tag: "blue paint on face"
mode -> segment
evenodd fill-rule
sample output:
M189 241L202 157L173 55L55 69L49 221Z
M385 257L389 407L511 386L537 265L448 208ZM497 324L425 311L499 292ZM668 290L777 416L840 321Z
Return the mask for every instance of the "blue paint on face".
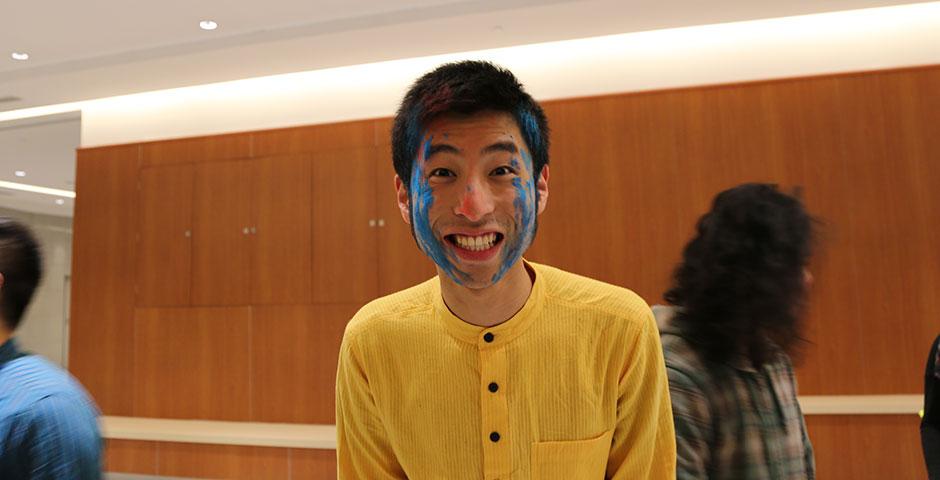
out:
M537 192L532 159L527 151L521 149L521 155L525 163L525 170L520 170L519 163L515 158L511 162L511 166L518 171L525 174L513 179L512 183L516 193L514 201L516 230L514 238L505 238L506 244L503 250L503 258L499 269L492 279L493 284L498 282L512 266L516 264L531 244L534 238L536 228L537 198Z
M419 246L451 279L459 285L463 284L463 280L469 278L466 273L458 270L447 254L443 244L434 234L430 221L430 210L434 202L433 192L425 173L425 164L429 155L433 136L429 136L424 143L421 154L414 164L410 181L411 208L410 213L416 239Z

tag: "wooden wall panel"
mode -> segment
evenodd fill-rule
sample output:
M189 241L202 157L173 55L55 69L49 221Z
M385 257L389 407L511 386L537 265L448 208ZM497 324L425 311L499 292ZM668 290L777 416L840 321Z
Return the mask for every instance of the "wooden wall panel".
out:
M346 324L358 310L359 304L334 305L255 307L253 313L253 331L251 357L252 401L251 421L283 423L287 422L325 424L335 424L335 377L340 344Z
M289 156L260 158L251 161L253 171L252 180L253 184L251 225L257 229L252 232L251 281L251 304L305 304L311 301L311 186L311 161L308 155Z
M251 164L246 161L205 162L196 166L193 209L193 225L192 278L191 297L193 305L214 306L245 305L250 303L252 238L251 234L252 174Z
M108 440L106 445L104 471L110 473L125 473L151 475L163 475L188 478L310 480L334 480L337 474L335 450L256 447L125 440Z
M290 453L291 465L291 480L333 480L337 478L337 463L335 450L297 449L291 449Z
M141 157L143 166L161 165L187 163L197 163L209 160L219 160L245 158L251 156L251 135L247 133L236 133L223 135L189 138L145 143L141 144Z
M191 253L193 182L193 167L189 165L171 165L159 167L143 168L139 172L137 248L136 306L177 306L190 304Z
M135 379L132 390L137 394L133 416L169 418L227 420L248 420L250 409L249 371L251 336L251 313L248 307L214 308L138 309L135 317L136 333L133 342L137 350L134 359Z
M132 473L153 475L157 474L158 459L156 442L107 439L104 451L104 471L111 472Z
M91 394L106 415L131 415L133 408L133 390L126 387L133 384L133 370L128 361L134 356L133 345L129 340L133 337L134 275L136 264L136 249L133 234L137 227L137 172L139 160L139 146L128 146L81 150L77 153L76 182L77 193L73 224L72 284L69 342L69 368Z
M374 147L336 150L314 154L312 166L312 218L313 286L312 297L314 303L356 303L363 304L375 297L377 292L376 264L377 258L375 200Z
M919 419L916 415L860 415L856 416L807 416L807 428L814 447L817 469L817 478L829 480L880 479L927 479L926 468L920 444Z
M375 146L391 146L391 133L393 125L393 119L389 118L384 118L382 119L378 119L374 121L375 135ZM390 163L392 162L391 156L388 156L386 160Z
M375 129L373 120L362 120L358 121L289 128L256 132L252 133L253 155L259 157L290 154L320 152L338 149L362 148L374 145Z
M277 448L173 443L164 443L159 445L159 458L158 473L165 476L228 479L262 480L271 479L289 479L288 449Z

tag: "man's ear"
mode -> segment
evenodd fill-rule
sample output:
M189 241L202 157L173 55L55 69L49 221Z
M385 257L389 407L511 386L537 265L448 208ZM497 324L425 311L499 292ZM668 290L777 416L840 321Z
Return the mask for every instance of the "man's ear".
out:
M403 182L398 175L395 175L394 180L398 204L402 218L406 224L411 224L410 211L410 200L409 193Z
M549 193L548 191L549 169L549 165L544 165L536 182L536 188L538 192L538 199L537 213L540 214L545 210L547 203Z

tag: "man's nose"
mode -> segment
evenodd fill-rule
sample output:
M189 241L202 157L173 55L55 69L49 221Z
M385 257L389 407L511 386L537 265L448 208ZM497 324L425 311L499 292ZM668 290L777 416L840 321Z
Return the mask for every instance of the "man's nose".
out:
M468 182L465 186L454 212L457 216L462 216L471 221L477 221L483 218L494 210L495 203L491 194L486 187L477 182Z

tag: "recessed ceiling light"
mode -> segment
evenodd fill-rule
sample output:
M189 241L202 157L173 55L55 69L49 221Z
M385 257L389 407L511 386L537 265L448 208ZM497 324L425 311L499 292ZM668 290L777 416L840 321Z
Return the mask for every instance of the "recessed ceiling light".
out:
M215 30L218 26L218 25L215 21L209 20L202 20L199 24L200 28L204 30Z
M56 199L55 202L58 205L64 205L65 201L64 199L58 198L60 199Z
M26 172L22 170L16 170L15 172L15 176L20 177L24 177L26 176Z
M29 54L25 52L12 52L11 57L15 60L17 60L24 61L29 59Z

